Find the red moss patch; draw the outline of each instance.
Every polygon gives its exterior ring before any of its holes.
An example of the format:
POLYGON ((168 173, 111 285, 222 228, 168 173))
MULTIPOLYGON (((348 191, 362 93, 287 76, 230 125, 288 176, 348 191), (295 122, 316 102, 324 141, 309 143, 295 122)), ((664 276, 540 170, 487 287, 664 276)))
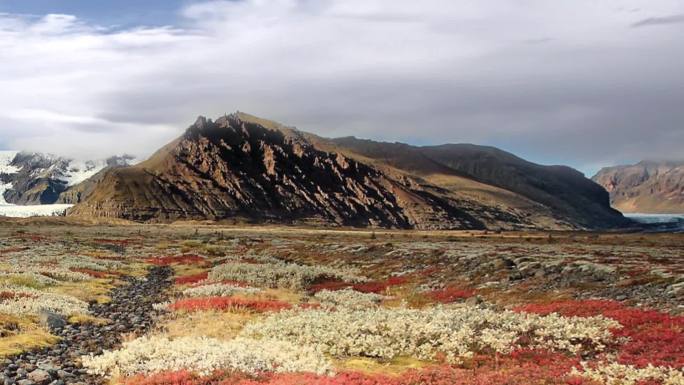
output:
POLYGON ((645 367, 650 364, 656 366, 668 366, 678 369, 684 367, 684 316, 673 316, 653 310, 646 310, 630 308, 619 302, 604 300, 586 300, 584 301, 562 301, 543 304, 535 304, 518 307, 514 310, 542 314, 549 314, 553 312, 566 316, 574 316, 587 317, 601 315, 616 320, 624 327, 612 331, 616 337, 626 337, 628 341, 617 347, 618 362, 624 364, 645 367))
POLYGON ((178 276, 175 280, 175 284, 179 285, 188 284, 193 284, 206 280, 208 276, 208 272, 202 272, 204 273, 199 273, 197 274, 179 277, 178 276))
POLYGON ((475 291, 471 289, 466 289, 454 287, 447 287, 447 288, 436 290, 431 291, 426 293, 426 296, 434 301, 442 303, 451 303, 461 299, 471 298, 475 293, 475 291))

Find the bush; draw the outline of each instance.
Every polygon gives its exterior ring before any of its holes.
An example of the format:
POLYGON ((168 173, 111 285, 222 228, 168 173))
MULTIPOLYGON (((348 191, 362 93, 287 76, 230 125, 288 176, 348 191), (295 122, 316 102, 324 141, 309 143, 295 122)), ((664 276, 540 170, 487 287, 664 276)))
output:
POLYGON ((626 337, 626 341, 617 348, 617 363, 638 368, 644 368, 650 365, 668 367, 679 369, 684 366, 684 316, 673 316, 652 310, 645 310, 628 308, 620 302, 603 300, 585 300, 583 301, 561 301, 544 304, 534 304, 519 307, 515 310, 543 314, 556 313, 564 315, 575 315, 584 317, 601 316, 613 319, 619 323, 622 327, 613 330, 614 337, 626 337))
POLYGON ((199 273, 197 274, 179 277, 175 278, 175 284, 180 285, 189 284, 193 284, 206 280, 208 276, 208 272, 202 272, 204 273, 199 273))
POLYGON ((242 310, 258 312, 278 311, 291 308, 290 304, 285 302, 272 300, 258 300, 216 296, 218 297, 210 297, 182 299, 170 304, 168 308, 176 311, 180 310, 189 311, 224 310, 242 310))
POLYGON ((297 344, 316 346, 323 351, 334 356, 360 356, 390 359, 399 356, 409 356, 429 360, 435 359, 442 353, 448 362, 458 362, 477 353, 495 353, 504 354, 520 348, 534 348, 587 354, 602 351, 612 340, 610 329, 620 327, 616 322, 602 317, 582 318, 566 318, 555 314, 544 316, 517 313, 509 311, 498 312, 473 306, 439 307, 419 309, 398 308, 394 309, 378 308, 359 310, 339 308, 335 311, 317 310, 292 310, 276 313, 261 321, 247 325, 241 335, 248 337, 259 337, 284 340, 297 344))
POLYGON ((353 271, 321 266, 310 266, 291 263, 263 263, 259 264, 240 262, 228 262, 213 268, 209 274, 209 280, 214 281, 233 280, 240 281, 259 286, 288 288, 293 289, 302 289, 318 281, 329 279, 335 279, 353 282, 360 282, 365 280, 353 271))
MULTIPOLYGON (((84 356, 81 361, 91 374, 100 375, 120 374, 125 375, 160 373, 171 371, 188 370, 203 375, 208 375, 218 370, 235 370, 246 373, 279 372, 310 372, 321 374, 330 372, 330 364, 318 351, 303 345, 297 346, 284 341, 258 340, 239 338, 229 341, 200 337, 184 337, 173 339, 162 337, 142 337, 124 344, 120 350, 108 351, 99 356, 84 356)), ((182 381, 188 377, 181 374, 175 378, 171 376, 169 381, 182 381)))
POLYGON ((173 256, 155 257, 147 259, 146 262, 152 264, 159 266, 166 266, 174 264, 180 264, 189 265, 202 264, 206 262, 205 258, 197 255, 189 254, 183 254, 185 255, 173 256))

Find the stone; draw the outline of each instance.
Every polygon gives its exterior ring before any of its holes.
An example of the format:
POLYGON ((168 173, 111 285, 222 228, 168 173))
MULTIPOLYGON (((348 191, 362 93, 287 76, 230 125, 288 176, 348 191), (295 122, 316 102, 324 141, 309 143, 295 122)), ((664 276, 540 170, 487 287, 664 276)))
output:
POLYGON ((39 313, 38 317, 40 324, 52 330, 62 329, 67 324, 65 318, 61 315, 57 313, 47 310, 43 310, 39 313))
POLYGON ((36 369, 28 374, 27 378, 37 384, 42 385, 47 384, 52 381, 52 377, 48 371, 41 369, 36 369))

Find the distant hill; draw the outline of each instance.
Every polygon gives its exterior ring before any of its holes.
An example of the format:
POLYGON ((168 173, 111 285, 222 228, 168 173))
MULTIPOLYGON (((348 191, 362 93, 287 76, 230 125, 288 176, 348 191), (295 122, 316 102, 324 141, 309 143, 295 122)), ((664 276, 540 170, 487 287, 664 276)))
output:
POLYGON ((611 204, 616 208, 627 213, 684 213, 684 161, 678 162, 665 162, 643 161, 633 165, 625 165, 602 168, 592 179, 606 189, 610 194, 611 204))
POLYGON ((469 145, 418 147, 397 143, 381 143, 350 138, 327 139, 242 113, 233 113, 213 121, 202 116, 181 136, 161 149, 146 161, 134 166, 108 169, 101 173, 83 201, 69 211, 72 216, 120 218, 141 221, 171 221, 185 219, 216 220, 240 218, 255 221, 424 229, 603 228, 623 225, 627 222, 620 213, 610 208, 607 192, 574 170, 566 167, 536 165, 494 148, 469 145))

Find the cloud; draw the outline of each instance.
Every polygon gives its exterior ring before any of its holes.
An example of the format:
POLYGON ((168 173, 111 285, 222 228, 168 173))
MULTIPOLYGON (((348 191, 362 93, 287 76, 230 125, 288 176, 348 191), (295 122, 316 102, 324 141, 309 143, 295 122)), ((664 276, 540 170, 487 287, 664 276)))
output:
POLYGON ((684 14, 677 14, 679 15, 674 15, 662 17, 654 17, 643 19, 631 25, 634 27, 638 27, 651 26, 673 24, 679 24, 684 23, 684 14))
POLYGON ((0 14, 0 146, 53 152, 82 157, 102 156, 125 152, 146 155, 181 133, 199 115, 216 116, 239 109, 327 136, 353 135, 385 140, 419 143, 468 142, 496 145, 533 160, 549 163, 566 163, 588 170, 600 164, 679 155, 684 141, 684 111, 679 105, 684 98, 684 81, 679 74, 684 63, 684 36, 673 29, 629 28, 640 15, 684 13, 684 6, 673 0, 596 2, 585 0, 563 3, 538 0, 513 1, 394 0, 390 3, 382 0, 247 0, 201 2, 178 10, 182 22, 172 26, 119 28, 90 24, 74 16, 54 15, 40 17, 0 14))

